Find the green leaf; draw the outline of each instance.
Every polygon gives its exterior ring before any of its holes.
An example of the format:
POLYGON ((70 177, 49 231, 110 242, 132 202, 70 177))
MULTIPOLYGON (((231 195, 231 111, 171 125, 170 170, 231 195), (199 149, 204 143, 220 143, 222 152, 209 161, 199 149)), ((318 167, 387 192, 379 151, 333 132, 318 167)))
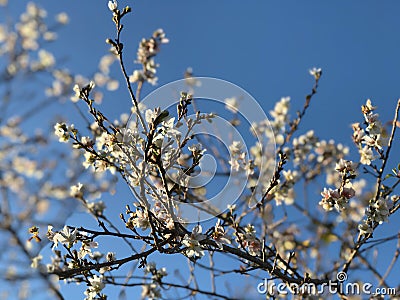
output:
POLYGON ((384 178, 385 179, 387 179, 391 177, 395 177, 391 174, 387 174, 384 178))

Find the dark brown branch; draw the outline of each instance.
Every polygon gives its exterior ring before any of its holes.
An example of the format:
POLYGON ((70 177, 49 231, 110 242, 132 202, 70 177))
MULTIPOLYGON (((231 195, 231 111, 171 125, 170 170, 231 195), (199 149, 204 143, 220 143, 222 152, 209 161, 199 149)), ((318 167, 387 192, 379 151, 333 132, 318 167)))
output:
MULTIPOLYGON (((94 270, 98 270, 104 267, 117 266, 117 268, 128 262, 140 259, 145 258, 151 254, 158 250, 157 247, 153 247, 148 250, 141 253, 135 254, 125 258, 117 260, 107 262, 88 265, 80 268, 65 270, 56 270, 49 274, 54 274, 59 276, 61 280, 65 278, 70 278, 76 275, 81 274, 87 271, 94 270)), ((174 236, 170 236, 167 240, 160 242, 160 246, 164 246, 174 239, 174 236)))

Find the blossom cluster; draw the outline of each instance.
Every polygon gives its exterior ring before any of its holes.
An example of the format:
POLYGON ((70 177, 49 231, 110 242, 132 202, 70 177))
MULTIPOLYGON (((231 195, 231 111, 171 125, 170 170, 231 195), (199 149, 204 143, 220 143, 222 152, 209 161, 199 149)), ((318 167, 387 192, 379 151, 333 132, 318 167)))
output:
POLYGON ((250 255, 255 256, 261 255, 262 245, 260 241, 257 237, 256 235, 256 231, 253 224, 249 224, 245 227, 244 228, 244 232, 241 232, 237 233, 237 241, 239 245, 239 247, 242 247, 246 249, 250 255))
POLYGON ((206 237, 203 233, 202 235, 202 229, 201 225, 196 225, 193 229, 190 235, 188 234, 185 235, 182 241, 182 244, 188 248, 185 250, 185 254, 189 257, 200 258, 204 255, 204 251, 200 245, 200 241, 204 240, 206 237))
POLYGON ((246 153, 243 149, 243 145, 238 141, 233 141, 231 145, 229 147, 230 153, 230 157, 229 164, 231 165, 231 169, 235 172, 237 172, 241 171, 245 172, 246 176, 252 175, 254 172, 255 164, 254 166, 253 161, 248 159, 246 153))
POLYGON ((364 124, 367 126, 364 128, 358 123, 352 124, 353 132, 352 138, 354 142, 357 146, 359 150, 361 164, 368 165, 378 157, 382 156, 382 151, 383 147, 387 145, 387 134, 385 129, 379 119, 379 115, 373 112, 377 109, 372 104, 371 100, 369 98, 362 107, 362 111, 365 119, 364 124))
POLYGON ((144 272, 146 274, 151 274, 151 278, 152 282, 148 284, 144 284, 142 287, 142 295, 141 293, 142 298, 154 299, 158 299, 162 297, 161 292, 160 285, 163 278, 168 275, 165 267, 161 268, 157 270, 156 263, 152 262, 148 262, 146 266, 144 272))
POLYGON ((374 224, 381 224, 384 222, 388 222, 388 218, 390 214, 390 209, 392 208, 395 201, 398 196, 394 195, 390 197, 381 197, 377 199, 378 200, 373 199, 369 201, 370 203, 366 210, 366 218, 359 224, 358 228, 361 235, 371 234, 373 232, 373 228, 374 224))
POLYGON ((154 57, 160 50, 161 45, 169 42, 163 30, 159 29, 153 33, 152 37, 148 39, 144 39, 140 42, 139 47, 137 53, 137 58, 136 63, 142 64, 142 70, 135 70, 129 78, 130 82, 143 82, 145 81, 153 85, 156 85, 158 79, 156 75, 157 69, 159 66, 159 64, 155 63, 154 57))
POLYGON ((319 204, 321 205, 324 210, 329 211, 334 208, 339 212, 346 209, 348 206, 349 200, 355 196, 355 191, 352 186, 351 179, 355 179, 355 167, 353 161, 348 161, 341 159, 336 165, 335 169, 340 175, 342 181, 339 188, 335 189, 330 189, 324 188, 323 192, 321 192, 322 197, 323 197, 319 204))
MULTIPOLYGON (((88 234, 80 231, 76 228, 73 229, 66 226, 62 230, 53 232, 53 226, 49 226, 46 236, 53 244, 52 248, 55 255, 52 258, 52 262, 46 265, 48 273, 58 272, 64 270, 71 270, 82 267, 84 265, 90 260, 94 263, 98 263, 101 257, 105 257, 105 262, 111 262, 115 260, 115 253, 111 252, 104 256, 104 255, 99 252, 92 252, 92 249, 98 248, 98 243, 94 241, 88 234), (61 254, 60 246, 62 246, 66 249, 68 249, 68 254, 63 256, 61 254), (78 251, 74 245, 81 244, 78 251)), ((91 300, 101 295, 101 291, 104 289, 105 285, 103 278, 106 271, 110 270, 110 267, 106 266, 98 270, 100 275, 94 274, 88 278, 88 287, 84 293, 86 295, 86 299, 91 300)), ((40 255, 34 258, 32 263, 33 267, 37 268, 42 258, 40 255)))
POLYGON ((320 140, 315 134, 314 130, 310 130, 305 134, 293 139, 293 147, 283 149, 288 152, 288 156, 293 155, 293 162, 295 166, 300 167, 301 172, 309 181, 324 171, 326 175, 326 184, 334 184, 339 180, 335 168, 336 162, 345 157, 349 152, 349 148, 344 146, 343 145, 332 140, 327 141, 325 140, 320 140))
POLYGON ((275 103, 274 110, 271 110, 269 113, 272 118, 270 121, 271 126, 273 129, 274 134, 275 138, 275 141, 278 145, 283 144, 284 140, 284 134, 289 120, 290 98, 291 97, 282 97, 280 100, 275 103))

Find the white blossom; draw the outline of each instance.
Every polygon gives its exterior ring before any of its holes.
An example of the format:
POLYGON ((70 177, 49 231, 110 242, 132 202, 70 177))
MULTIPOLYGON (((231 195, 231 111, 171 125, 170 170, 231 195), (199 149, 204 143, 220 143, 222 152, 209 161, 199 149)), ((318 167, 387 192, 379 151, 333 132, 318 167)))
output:
POLYGON ((230 239, 226 233, 224 229, 220 224, 220 219, 218 219, 214 229, 214 231, 212 235, 213 240, 214 240, 220 249, 223 249, 223 244, 231 244, 231 240, 230 239))
POLYGON ((112 0, 108 1, 108 6, 109 10, 114 11, 116 8, 117 10, 118 5, 117 0, 113 0, 111 1, 112 0))
POLYGON ((188 147, 188 150, 192 152, 194 156, 203 155, 203 154, 206 150, 205 148, 204 150, 202 144, 198 143, 193 145, 192 145, 188 147))
POLYGON ((365 220, 360 224, 359 224, 358 228, 360 232, 361 235, 372 233, 372 229, 365 220))
POLYGON ((309 70, 310 75, 311 75, 317 80, 321 77, 322 71, 322 69, 320 68, 313 67, 313 68, 309 70))
POLYGON ((372 136, 367 135, 365 136, 364 137, 362 142, 371 147, 375 148, 379 150, 382 150, 382 146, 384 145, 384 140, 382 139, 380 134, 372 136))
POLYGON ((58 244, 59 242, 65 245, 69 248, 73 247, 72 246, 76 241, 77 234, 78 232, 76 227, 73 231, 67 226, 64 226, 63 230, 59 232, 55 233, 55 234, 52 240, 54 243, 54 244, 53 248, 58 247, 58 244))
POLYGON ((78 257, 80 258, 84 258, 86 255, 91 254, 91 250, 92 248, 96 248, 98 247, 98 243, 93 241, 83 241, 79 252, 78 253, 78 257))
POLYGON ((32 258, 31 268, 36 268, 34 269, 38 268, 39 265, 41 260, 43 259, 43 256, 41 255, 37 255, 36 257, 32 258))
POLYGON ((56 123, 54 126, 54 130, 55 135, 59 138, 59 142, 63 142, 64 143, 68 142, 70 136, 68 130, 68 129, 65 123, 56 123))
POLYGON ((60 23, 61 24, 65 25, 66 24, 69 22, 69 18, 67 14, 64 12, 57 14, 56 17, 56 21, 60 23))
POLYGON ((183 239, 181 243, 187 247, 185 251, 186 256, 190 258, 192 257, 196 258, 200 258, 204 256, 204 251, 201 246, 199 242, 200 241, 204 240, 206 236, 202 234, 202 229, 201 225, 196 225, 193 229, 191 235, 186 234, 183 239))
POLYGON ((149 300, 160 299, 161 297, 161 293, 160 289, 158 285, 154 283, 150 283, 152 284, 146 284, 142 285, 142 291, 141 295, 142 299, 151 299, 149 300))
POLYGON ((103 201, 99 201, 97 202, 91 202, 87 203, 87 208, 96 215, 102 215, 106 207, 105 203, 103 201))
POLYGON ((370 147, 366 146, 365 146, 359 150, 360 158, 360 163, 366 165, 370 165, 372 160, 374 160, 375 159, 373 153, 372 149, 370 147))
POLYGON ((233 141, 231 145, 230 144, 229 149, 232 153, 233 154, 240 154, 243 147, 242 143, 239 141, 233 141))
POLYGON ((77 183, 77 184, 70 187, 70 196, 76 198, 82 198, 83 194, 83 192, 81 190, 83 186, 81 183, 77 183))
POLYGON ((93 277, 89 278, 90 285, 86 291, 84 293, 87 297, 84 299, 90 300, 95 299, 98 294, 102 291, 105 286, 103 279, 101 276, 94 275, 93 277))
POLYGON ((347 173, 347 172, 354 173, 355 171, 355 167, 353 162, 348 160, 340 159, 339 162, 337 162, 335 166, 335 170, 342 173, 342 172, 347 173))

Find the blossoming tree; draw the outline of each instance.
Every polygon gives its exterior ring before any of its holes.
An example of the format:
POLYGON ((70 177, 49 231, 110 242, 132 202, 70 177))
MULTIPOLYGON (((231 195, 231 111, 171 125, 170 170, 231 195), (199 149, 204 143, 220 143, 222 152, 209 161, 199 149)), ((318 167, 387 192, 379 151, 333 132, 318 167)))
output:
MULTIPOLYGON (((4 85, 4 105, 9 105, 13 82, 20 76, 46 76, 52 78, 52 86, 45 90, 49 99, 67 100, 78 108, 87 126, 77 126, 63 120, 53 120, 52 137, 56 136, 61 145, 55 145, 47 135, 30 133, 23 123, 39 110, 35 106, 18 116, 4 116, 1 125, 1 186, 2 190, 1 229, 6 235, 4 249, 8 243, 32 268, 9 269, 1 279, 23 285, 30 280, 39 280, 51 293, 51 298, 64 299, 55 281, 64 279, 71 285, 84 285, 84 299, 106 299, 109 292, 122 298, 138 294, 145 299, 208 298, 217 299, 246 299, 246 293, 262 293, 272 297, 288 297, 273 288, 281 282, 299 297, 312 297, 312 292, 301 288, 312 285, 317 289, 344 282, 343 276, 353 274, 352 281, 367 282, 372 275, 378 287, 391 288, 387 282, 397 261, 399 245, 384 273, 374 267, 370 254, 389 241, 400 240, 395 230, 392 236, 383 238, 373 233, 396 215, 400 205, 396 188, 400 182, 400 165, 391 156, 396 145, 400 101, 393 102, 393 118, 386 123, 379 119, 379 108, 370 100, 366 100, 352 126, 353 134, 348 146, 319 138, 313 130, 301 133, 301 124, 314 100, 323 72, 318 67, 310 70, 313 85, 300 110, 292 117, 290 113, 290 98, 281 98, 265 118, 256 114, 260 109, 244 92, 221 80, 194 77, 189 68, 181 81, 168 86, 169 94, 155 92, 142 98, 142 86, 157 84, 157 55, 169 41, 162 29, 157 29, 151 36, 140 41, 135 61, 140 67, 136 70, 128 70, 125 59, 132 59, 124 48, 124 33, 134 28, 124 28, 124 20, 132 14, 130 6, 122 7, 114 0, 107 3, 115 28, 115 35, 105 40, 111 49, 101 60, 99 70, 91 79, 56 68, 53 55, 40 47, 43 43, 56 39, 56 34, 45 25, 46 11, 30 3, 14 29, 1 26, 1 54, 9 59, 2 73, 4 85), (118 120, 112 120, 99 104, 103 89, 114 90, 120 85, 125 86, 132 109, 118 120), (132 191, 132 196, 124 201, 125 209, 116 213, 111 208, 113 199, 98 199, 103 193, 114 189, 116 179, 132 191), (67 217, 79 206, 96 224, 76 226, 68 224, 67 217), (244 292, 226 289, 227 281, 239 282, 240 278, 251 278, 253 284, 269 277, 269 286, 242 284, 244 292), (224 108, 204 103, 206 97, 218 97, 224 108), (359 151, 356 161, 348 159, 350 143, 359 151), (113 78, 111 65, 119 65, 122 81, 113 78), (320 184, 318 201, 311 191, 320 184), (179 267, 165 267, 172 259, 179 267), (57 166, 58 157, 69 163, 57 166), (198 284, 205 275, 208 279, 207 284, 198 284), (218 93, 227 89, 239 94, 218 93), (256 110, 249 110, 244 103, 255 106, 256 110), (64 215, 54 212, 59 207, 64 215), (30 236, 24 240, 28 227, 30 236), (359 269, 370 275, 358 274, 359 269)), ((58 24, 67 24, 68 18, 64 13, 57 16, 58 24)), ((336 289, 337 297, 346 298, 346 291, 336 289)))

